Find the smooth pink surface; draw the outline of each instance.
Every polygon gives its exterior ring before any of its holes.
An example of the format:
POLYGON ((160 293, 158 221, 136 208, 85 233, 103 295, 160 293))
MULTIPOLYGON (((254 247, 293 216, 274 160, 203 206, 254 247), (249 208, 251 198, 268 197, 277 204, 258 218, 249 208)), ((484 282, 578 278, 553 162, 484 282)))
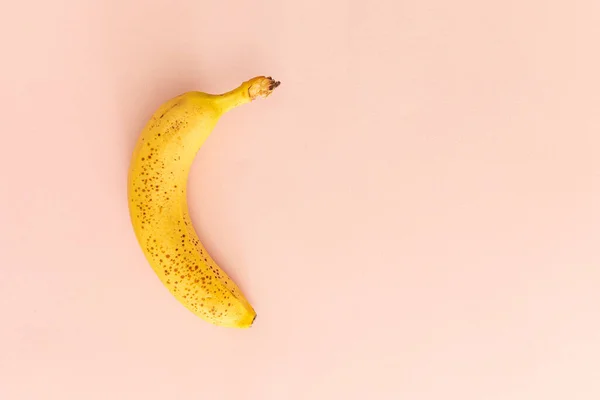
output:
POLYGON ((600 1, 454 1, 244 1, 40 0, 9 4, 3 8, 1 81, 2 137, 0 208, 0 399, 246 399, 356 399, 467 400, 600 399, 600 41, 600 1), (171 298, 145 261, 130 226, 125 192, 129 156, 142 126, 160 103, 185 90, 223 92, 261 73, 275 76, 283 84, 271 98, 234 110, 224 118, 199 155, 190 180, 190 203, 198 232, 218 261, 239 283, 259 313, 254 328, 243 331, 219 329, 196 318, 171 298))

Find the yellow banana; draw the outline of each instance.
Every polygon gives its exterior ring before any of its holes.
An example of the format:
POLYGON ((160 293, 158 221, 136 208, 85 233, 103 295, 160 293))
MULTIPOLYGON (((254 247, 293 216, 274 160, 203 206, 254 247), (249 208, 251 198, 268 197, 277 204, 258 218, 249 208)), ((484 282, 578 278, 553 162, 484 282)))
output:
POLYGON ((132 156, 128 178, 128 197, 130 218, 138 241, 150 265, 163 283, 177 300, 199 317, 217 326, 247 328, 251 326, 256 316, 255 311, 237 286, 215 262, 199 240, 191 221, 188 211, 186 189, 190 168, 197 152, 208 137, 222 115, 232 109, 260 97, 267 98, 280 83, 269 77, 258 76, 245 82, 235 89, 224 94, 216 95, 196 91, 188 92, 167 101, 158 108, 141 133, 132 156))

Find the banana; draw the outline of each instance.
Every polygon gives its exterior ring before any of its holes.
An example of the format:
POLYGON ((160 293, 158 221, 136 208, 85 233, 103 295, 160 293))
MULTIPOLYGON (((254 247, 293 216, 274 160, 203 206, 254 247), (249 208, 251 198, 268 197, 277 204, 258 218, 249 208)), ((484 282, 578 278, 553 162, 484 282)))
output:
POLYGON ((217 326, 237 328, 248 328, 254 323, 256 312, 238 287, 213 259, 199 239, 191 221, 188 209, 186 190, 189 172, 196 154, 208 137, 222 115, 234 108, 259 98, 267 98, 280 83, 270 77, 258 76, 247 81, 231 91, 217 95, 194 91, 182 94, 163 103, 156 111, 141 132, 132 155, 128 177, 128 202, 130 218, 136 237, 147 260, 161 281, 175 298, 198 317, 217 326))

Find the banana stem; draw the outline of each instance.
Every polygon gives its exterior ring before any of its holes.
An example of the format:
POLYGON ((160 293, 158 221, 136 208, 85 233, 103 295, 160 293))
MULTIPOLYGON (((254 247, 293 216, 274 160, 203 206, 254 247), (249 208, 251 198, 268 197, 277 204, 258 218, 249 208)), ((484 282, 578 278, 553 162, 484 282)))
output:
POLYGON ((248 103, 258 98, 265 98, 269 96, 275 88, 279 86, 281 82, 273 80, 271 77, 258 76, 243 83, 238 87, 228 92, 217 96, 216 102, 221 108, 223 113, 241 105, 248 103))

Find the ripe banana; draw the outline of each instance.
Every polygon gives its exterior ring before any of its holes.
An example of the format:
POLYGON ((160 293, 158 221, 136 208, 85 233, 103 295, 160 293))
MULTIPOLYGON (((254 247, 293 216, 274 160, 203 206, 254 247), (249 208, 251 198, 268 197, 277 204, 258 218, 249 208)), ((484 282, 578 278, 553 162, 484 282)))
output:
POLYGON ((214 261, 197 236, 188 212, 186 189, 189 171, 197 152, 208 137, 222 115, 234 108, 260 97, 267 98, 280 83, 269 77, 259 76, 245 82, 235 89, 223 94, 217 95, 194 91, 185 93, 167 101, 158 108, 141 133, 132 156, 128 178, 128 200, 130 217, 136 237, 149 263, 162 282, 177 300, 199 317, 217 326, 249 328, 257 315, 238 287, 214 261))

